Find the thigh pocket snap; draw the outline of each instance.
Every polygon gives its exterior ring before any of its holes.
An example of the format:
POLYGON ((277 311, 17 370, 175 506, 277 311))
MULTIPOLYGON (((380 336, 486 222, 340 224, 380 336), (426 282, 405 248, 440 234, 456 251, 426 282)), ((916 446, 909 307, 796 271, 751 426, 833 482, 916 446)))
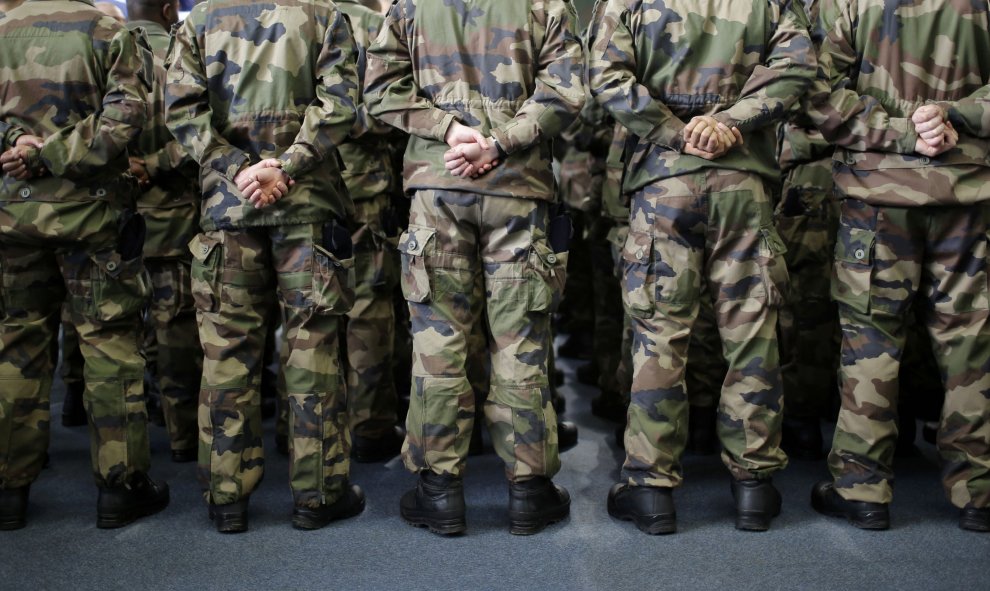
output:
POLYGON ((199 311, 208 313, 217 312, 219 308, 220 283, 223 270, 223 246, 217 238, 204 234, 198 234, 189 243, 189 249, 193 257, 190 270, 192 295, 196 307, 199 311))
POLYGON ((848 306, 857 312, 865 314, 870 311, 870 293, 871 279, 874 263, 875 231, 841 225, 839 230, 835 247, 835 262, 830 292, 833 300, 848 306))
POLYGON ((653 316, 656 306, 657 284, 654 260, 653 237, 648 234, 630 231, 622 247, 621 262, 623 271, 622 276, 622 296, 625 307, 630 316, 642 318, 649 318, 653 316))
POLYGON ((143 259, 139 256, 135 258, 125 260, 115 251, 104 251, 90 255, 93 264, 91 273, 92 289, 92 309, 94 317, 102 321, 111 321, 120 319, 132 314, 137 314, 148 301, 150 293, 150 282, 144 267, 143 259))
POLYGON ((553 312, 559 304, 563 295, 566 278, 567 250, 556 254, 545 241, 538 241, 533 243, 527 272, 526 287, 528 293, 529 311, 536 312, 553 312))
POLYGON ((425 303, 430 301, 431 295, 431 284, 430 271, 425 260, 435 238, 435 229, 410 226, 408 230, 401 235, 398 248, 401 256, 401 274, 400 279, 402 292, 406 300, 415 303, 425 303))

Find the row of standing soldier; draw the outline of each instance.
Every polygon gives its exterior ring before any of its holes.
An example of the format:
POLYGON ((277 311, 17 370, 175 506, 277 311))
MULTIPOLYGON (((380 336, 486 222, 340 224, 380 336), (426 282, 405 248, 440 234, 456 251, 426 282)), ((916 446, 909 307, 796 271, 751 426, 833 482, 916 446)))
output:
POLYGON ((569 495, 552 482, 566 431, 554 412, 550 322, 567 278, 569 223, 556 206, 549 143, 582 111, 568 138, 594 180, 571 192, 564 158, 564 193, 579 196, 593 260, 599 385, 596 415, 628 416, 622 481, 609 492, 608 511, 652 534, 676 531, 672 491, 681 481, 680 459, 690 434, 718 428, 741 529, 765 530, 781 507, 771 476, 786 465, 780 433, 792 434, 791 449, 820 454, 819 416, 834 384, 836 325, 822 278, 837 256, 832 290, 842 324, 842 408, 829 463, 834 479, 813 488, 814 508, 869 528, 887 528, 896 429, 897 377, 908 310, 922 310, 947 392, 939 432, 947 492, 965 529, 988 530, 987 213, 981 194, 986 148, 987 7, 946 1, 932 11, 845 0, 806 4, 768 0, 704 8, 693 2, 599 2, 581 48, 573 8, 563 0, 480 1, 457 7, 429 0, 399 0, 383 18, 358 3, 210 1, 196 8, 167 45, 167 2, 133 2, 132 13, 149 17, 123 30, 78 0, 32 0, 0 19, 0 63, 16 73, 4 86, 3 137, 3 299, 0 368, 7 383, 0 404, 0 528, 24 526, 29 488, 44 463, 53 337, 63 305, 83 354, 100 527, 116 527, 165 508, 169 489, 149 479, 139 317, 150 291, 165 412, 175 460, 197 459, 210 515, 219 531, 245 531, 249 498, 263 472, 260 405, 265 352, 276 312, 283 324, 280 371, 296 528, 316 528, 361 512, 364 493, 348 479, 351 450, 376 460, 397 446, 389 351, 397 324, 390 296, 397 280, 408 303, 413 344, 410 402, 403 459, 420 480, 399 504, 403 519, 446 535, 466 530, 462 476, 472 436, 477 394, 510 483, 510 532, 532 534, 568 515, 569 495), (405 133, 404 189, 411 197, 408 226, 400 238, 392 158, 405 133), (627 329, 617 315, 609 243, 620 272, 627 329), (54 70, 36 72, 39 50, 54 70), (779 324, 786 371, 777 360, 779 324))

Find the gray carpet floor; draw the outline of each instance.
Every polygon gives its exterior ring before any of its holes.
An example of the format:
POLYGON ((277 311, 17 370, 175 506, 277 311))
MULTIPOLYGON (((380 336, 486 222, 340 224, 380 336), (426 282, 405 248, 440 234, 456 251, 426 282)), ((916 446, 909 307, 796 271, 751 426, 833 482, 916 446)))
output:
MULTIPOLYGON (((613 426, 589 413, 593 389, 573 385, 573 364, 566 362, 568 417, 581 427, 579 446, 563 455, 563 468, 556 481, 571 490, 573 501, 570 519, 530 538, 511 536, 507 528, 507 489, 500 461, 492 454, 470 459, 466 487, 469 530, 465 536, 445 539, 403 523, 398 514, 398 498, 415 480, 396 459, 384 464, 354 465, 351 478, 365 489, 369 504, 361 516, 311 533, 291 529, 287 461, 273 452, 272 428, 266 436, 267 477, 252 499, 250 532, 235 536, 219 535, 212 529, 190 464, 171 464, 164 430, 152 426, 153 474, 170 482, 172 501, 167 511, 119 530, 95 529, 95 490, 89 470, 86 428, 66 429, 54 420, 49 467, 32 488, 28 528, 0 534, 0 590, 61 589, 273 589, 368 590, 551 589, 915 589, 990 590, 990 535, 965 532, 957 528, 957 513, 941 493, 935 448, 919 441, 920 457, 898 462, 896 499, 892 507, 892 530, 870 533, 815 514, 808 504, 810 485, 827 474, 823 462, 794 462, 775 479, 784 496, 783 513, 766 534, 735 531, 728 476, 717 456, 686 456, 684 486, 675 493, 680 531, 673 536, 649 537, 607 515, 604 502, 622 458, 612 439, 613 426)), ((59 384, 53 394, 53 417, 58 417, 62 392, 59 384)))

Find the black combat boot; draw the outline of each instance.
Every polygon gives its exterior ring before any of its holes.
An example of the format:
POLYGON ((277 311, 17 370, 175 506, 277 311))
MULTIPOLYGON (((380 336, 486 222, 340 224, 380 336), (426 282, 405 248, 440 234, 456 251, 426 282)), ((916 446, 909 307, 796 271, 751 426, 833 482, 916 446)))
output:
POLYGON ((888 504, 846 500, 836 492, 833 481, 827 480, 815 484, 811 492, 811 505, 818 512, 825 515, 835 517, 844 517, 853 525, 861 529, 880 530, 887 530, 890 524, 888 504))
POLYGON ((88 420, 83 399, 83 395, 86 385, 82 382, 74 382, 67 385, 62 409, 61 420, 62 425, 66 427, 86 426, 88 420))
POLYGON ((152 515, 164 509, 169 503, 169 487, 163 482, 154 482, 146 473, 134 473, 127 484, 110 488, 99 488, 97 512, 97 527, 107 529, 125 526, 142 517, 152 515))
POLYGON ((625 483, 617 483, 609 490, 607 501, 607 511, 612 517, 625 521, 632 521, 639 530, 651 535, 670 534, 676 532, 676 514, 672 494, 672 489, 667 487, 631 486, 625 483))
POLYGON ((248 511, 249 499, 245 497, 233 503, 228 504, 216 505, 212 503, 209 504, 208 513, 209 519, 214 522, 216 529, 219 533, 240 533, 248 531, 248 511))
POLYGON ((297 506, 293 507, 292 526, 297 529, 313 530, 322 528, 334 521, 350 518, 360 514, 365 509, 365 496, 361 488, 356 485, 349 485, 338 500, 330 504, 322 504, 316 508, 297 506))
POLYGON ((990 532, 990 508, 967 507, 961 510, 960 515, 959 528, 966 530, 980 532, 990 532))
POLYGON ((511 482, 509 488, 509 505, 510 533, 516 535, 531 535, 539 532, 549 525, 564 519, 569 515, 570 496, 564 488, 553 484, 551 480, 544 476, 537 476, 521 482, 511 482))
POLYGON ((744 480, 731 479, 731 491, 736 504, 737 514, 735 527, 740 530, 749 531, 768 531, 772 519, 781 513, 781 495, 769 478, 764 480, 750 479, 744 480))
POLYGON ((371 438, 354 434, 352 438, 351 456, 357 463, 370 463, 386 461, 398 455, 401 450, 405 436, 404 430, 400 426, 395 426, 379 438, 371 438))
POLYGON ((561 421, 558 419, 557 429, 558 439, 558 448, 559 452, 564 452, 576 446, 578 442, 578 428, 574 423, 567 421, 561 421))
POLYGON ((425 469, 420 474, 417 486, 404 494, 400 501, 400 514, 405 521, 417 527, 427 527, 430 531, 442 535, 454 535, 466 532, 466 512, 462 480, 448 475, 439 475, 425 469))
POLYGON ((20 529, 26 527, 26 513, 28 504, 29 490, 29 486, 0 490, 0 531, 4 531, 20 529))

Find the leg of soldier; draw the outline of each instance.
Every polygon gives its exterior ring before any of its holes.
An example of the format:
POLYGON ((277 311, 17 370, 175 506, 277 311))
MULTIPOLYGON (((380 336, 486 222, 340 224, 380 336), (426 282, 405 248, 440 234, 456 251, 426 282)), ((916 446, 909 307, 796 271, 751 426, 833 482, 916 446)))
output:
POLYGON ((469 379, 469 355, 475 353, 480 341, 472 336, 482 317, 482 304, 474 290, 481 270, 476 233, 480 225, 480 197, 465 193, 427 190, 415 193, 411 206, 409 227, 400 240, 399 250, 402 254, 402 285, 404 296, 409 303, 413 341, 413 363, 409 410, 406 423, 407 437, 401 453, 408 470, 459 478, 463 476, 475 412, 475 392, 469 379))
POLYGON ((388 206, 389 196, 382 195, 374 199, 355 202, 358 229, 352 235, 355 254, 355 303, 348 315, 347 330, 347 401, 354 441, 355 458, 373 461, 395 455, 401 442, 395 432, 397 399, 392 371, 392 358, 395 324, 391 295, 396 283, 397 273, 394 248, 387 241, 381 221, 383 210, 388 206))
POLYGON ((988 283, 990 255, 990 205, 983 203, 972 206, 939 208, 930 215, 934 222, 929 225, 927 252, 923 274, 924 290, 932 307, 928 327, 945 386, 945 399, 938 439, 938 447, 944 461, 942 477, 947 496, 955 507, 986 510, 990 505, 990 404, 986 395, 990 390, 990 323, 988 319, 988 283))
POLYGON ((722 388, 717 429, 722 445, 722 458, 736 481, 769 479, 773 473, 785 467, 788 459, 780 448, 783 399, 776 328, 778 307, 782 304, 788 278, 783 256, 785 248, 773 225, 771 200, 760 179, 754 175, 732 172, 712 172, 709 176, 711 184, 707 275, 715 305, 715 313, 728 370, 722 388))
POLYGON ((270 289, 272 269, 269 240, 265 228, 235 231, 212 231, 199 235, 191 246, 194 258, 191 275, 204 356, 199 408, 200 441, 198 473, 208 502, 214 505, 228 505, 246 500, 261 480, 264 466, 260 404, 260 385, 264 345, 267 331, 266 320, 274 300, 270 289))
POLYGON ((304 224, 272 228, 269 234, 271 242, 271 262, 277 275, 279 295, 284 311, 285 352, 282 370, 290 411, 290 480, 296 507, 318 508, 322 505, 330 505, 343 497, 349 480, 350 435, 347 420, 345 387, 340 365, 339 325, 343 316, 352 306, 354 299, 353 256, 340 260, 320 238, 325 235, 323 224, 304 224))
POLYGON ((551 340, 551 315, 561 295, 566 277, 567 253, 553 253, 547 235, 548 203, 529 200, 485 196, 481 203, 480 244, 485 276, 487 313, 491 337, 491 391, 485 406, 485 413, 496 452, 506 463, 506 472, 510 481, 516 482, 535 477, 552 477, 559 469, 557 423, 548 376, 548 363, 551 340), (510 224, 509 220, 527 220, 528 224, 510 224))
POLYGON ((787 248, 785 258, 792 283, 785 304, 781 309, 778 323, 781 342, 781 370, 785 394, 784 445, 790 456, 815 460, 822 456, 820 418, 826 416, 837 391, 835 379, 838 362, 839 331, 835 304, 827 296, 838 217, 837 203, 832 196, 831 159, 794 166, 784 181, 783 198, 776 212, 777 229, 787 248))
POLYGON ((592 361, 601 394, 591 402, 593 413, 600 417, 615 420, 624 420, 626 403, 620 392, 618 369, 622 355, 621 345, 622 341, 623 321, 620 286, 614 275, 615 266, 608 237, 615 224, 612 220, 600 216, 593 221, 589 234, 589 246, 591 258, 594 313, 594 357, 592 361))
POLYGON ((898 421, 899 435, 895 452, 898 457, 913 457, 920 453, 915 444, 918 420, 937 422, 945 401, 945 391, 939 366, 933 351, 933 345, 927 325, 930 312, 925 306, 915 306, 913 312, 908 315, 907 333, 898 376, 899 390, 899 414, 898 421))
POLYGON ((926 224, 918 222, 925 214, 911 209, 874 206, 852 199, 842 201, 840 226, 836 245, 832 295, 838 303, 843 337, 840 359, 841 407, 828 463, 838 495, 846 500, 885 504, 891 502, 893 474, 892 464, 897 437, 898 372, 906 337, 905 315, 913 304, 922 276, 922 262, 926 224))
POLYGON ((560 319, 558 326, 559 332, 568 335, 556 352, 560 357, 587 360, 593 359, 593 334, 595 321, 592 290, 587 288, 593 281, 590 246, 587 234, 591 220, 589 214, 576 209, 569 209, 573 222, 573 233, 569 247, 575 256, 569 258, 567 273, 569 285, 573 285, 575 289, 565 290, 568 295, 562 300, 559 313, 560 319))
POLYGON ((63 307, 61 315, 61 367, 60 372, 66 391, 62 411, 62 422, 64 426, 81 426, 86 424, 86 415, 83 397, 85 386, 83 374, 84 362, 79 346, 78 335, 70 320, 70 312, 67 303, 63 307))
POLYGON ((699 299, 699 310, 691 331, 688 353, 688 359, 685 369, 685 379, 690 410, 688 420, 688 449, 698 454, 713 454, 716 450, 716 435, 715 430, 717 409, 721 388, 727 374, 727 365, 722 353, 722 347, 715 316, 715 312, 707 282, 702 281, 699 299))
POLYGON ((192 461, 196 459, 198 443, 197 408, 203 356, 200 345, 188 262, 178 259, 150 259, 145 262, 150 275, 152 288, 151 313, 158 345, 158 373, 164 416, 168 430, 173 461, 192 461))
POLYGON ((0 385, 0 489, 13 489, 29 486, 41 472, 49 443, 49 397, 55 363, 51 345, 65 295, 62 277, 53 251, 31 246, 17 246, 5 243, 0 248, 0 385))
POLYGON ((85 360, 85 399, 90 425, 92 463, 98 485, 105 489, 126 486, 135 473, 146 473, 150 466, 150 450, 147 427, 147 417, 143 390, 144 360, 140 353, 142 330, 141 314, 150 291, 141 257, 123 261, 117 252, 107 249, 89 253, 79 250, 60 255, 59 261, 69 294, 72 321, 78 332, 81 351, 85 360))
MULTIPOLYGON (((621 352, 616 370, 616 379, 619 395, 624 405, 628 406, 629 403, 633 372, 632 353, 633 339, 632 319, 623 305, 621 352)), ((623 291, 623 265, 622 251, 629 232, 629 225, 627 221, 617 223, 616 227, 608 233, 614 267, 614 279, 619 287, 620 299, 623 291)), ((622 422, 626 422, 624 416, 622 422)))
MULTIPOLYGON (((488 322, 485 320, 476 322, 467 338, 467 349, 466 368, 467 378, 474 393, 475 406, 474 419, 471 433, 469 453, 473 455, 480 455, 484 453, 483 435, 484 427, 484 420, 483 413, 478 411, 483 408, 488 397, 490 388, 490 361, 489 346, 487 330, 488 322)), ((484 279, 481 273, 477 273, 472 298, 479 303, 484 301, 485 294, 484 279)))

